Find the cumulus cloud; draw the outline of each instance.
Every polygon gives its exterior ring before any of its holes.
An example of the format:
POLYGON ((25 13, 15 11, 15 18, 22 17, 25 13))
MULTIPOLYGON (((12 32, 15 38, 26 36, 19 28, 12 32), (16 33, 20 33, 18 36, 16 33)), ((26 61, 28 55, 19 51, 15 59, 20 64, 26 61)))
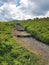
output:
POLYGON ((15 4, 17 1, 18 0, 0 0, 0 2, 7 3, 15 4))
POLYGON ((0 0, 0 2, 4 3, 2 4, 4 5, 0 6, 0 20, 14 20, 12 19, 17 20, 28 19, 32 18, 31 19, 35 17, 44 17, 45 15, 45 17, 49 16, 49 0, 0 0))
POLYGON ((16 7, 16 5, 9 4, 5 3, 4 6, 0 7, 0 19, 2 19, 2 18, 10 20, 11 19, 19 19, 20 18, 21 20, 20 16, 21 18, 22 14, 20 10, 18 10, 20 9, 16 7))

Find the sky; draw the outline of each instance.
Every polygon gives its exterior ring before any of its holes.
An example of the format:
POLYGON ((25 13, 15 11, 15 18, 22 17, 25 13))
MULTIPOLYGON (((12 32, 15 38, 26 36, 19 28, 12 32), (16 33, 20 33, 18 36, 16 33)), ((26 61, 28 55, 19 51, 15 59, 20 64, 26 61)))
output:
POLYGON ((9 20, 21 20, 28 19, 32 19, 36 17, 40 17, 38 18, 43 17, 41 18, 45 17, 49 17, 49 0, 0 0, 0 21, 9 20))

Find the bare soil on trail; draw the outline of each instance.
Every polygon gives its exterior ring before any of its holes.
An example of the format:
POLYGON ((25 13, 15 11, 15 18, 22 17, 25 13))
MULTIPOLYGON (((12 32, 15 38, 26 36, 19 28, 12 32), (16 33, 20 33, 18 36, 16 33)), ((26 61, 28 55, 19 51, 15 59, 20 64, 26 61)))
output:
MULTIPOLYGON (((17 39, 20 43, 22 45, 32 52, 37 54, 41 56, 40 58, 41 62, 46 63, 43 65, 49 65, 49 46, 44 44, 44 43, 41 42, 37 40, 30 36, 30 34, 23 30, 24 31, 18 31, 17 28, 15 28, 12 30, 12 34, 16 41, 17 39)), ((21 29, 21 26, 20 27, 21 29)))

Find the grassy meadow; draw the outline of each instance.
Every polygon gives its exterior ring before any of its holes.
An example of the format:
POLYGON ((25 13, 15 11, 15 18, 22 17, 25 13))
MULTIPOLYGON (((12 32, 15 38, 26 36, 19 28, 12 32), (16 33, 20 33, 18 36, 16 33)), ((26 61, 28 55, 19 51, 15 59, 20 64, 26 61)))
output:
MULTIPOLYGON (((39 57, 35 54, 28 51, 28 50, 20 45, 19 45, 19 41, 15 41, 12 35, 12 29, 16 26, 16 22, 0 22, 0 65, 44 65, 39 61, 39 57)), ((28 30, 31 34, 34 34, 34 36, 36 36, 37 38, 43 39, 42 42, 44 39, 46 39, 46 41, 44 41, 45 42, 47 41, 47 44, 48 44, 49 40, 48 39, 49 39, 49 36, 48 36, 49 35, 49 31, 48 30, 49 29, 49 24, 45 22, 45 23, 44 22, 26 22, 25 24, 24 22, 22 24, 24 26, 24 28, 26 28, 26 30, 28 30), (44 29, 44 31, 40 29, 43 28, 44 29), (41 27, 41 25, 44 25, 44 27, 43 26, 41 27), (47 26, 46 28, 44 28, 45 26, 47 26), (42 34, 40 35, 41 32, 42 34), (26 26, 28 27, 26 28, 26 26), (47 31, 46 33, 45 31, 47 31), (35 29, 37 29, 35 30, 35 29), (41 31, 39 32, 39 31, 41 31), (36 24, 37 24, 37 25, 36 24), (37 33, 36 33, 37 32, 37 33), (43 33, 42 32, 43 32, 43 33), (45 33, 44 33, 45 32, 45 33), (38 34, 39 34, 39 35, 38 34)))
POLYGON ((42 41, 40 42, 44 42, 44 43, 49 45, 49 18, 43 18, 39 19, 37 18, 33 20, 28 20, 24 21, 24 20, 20 23, 24 29, 28 32, 34 37, 38 40, 42 41))

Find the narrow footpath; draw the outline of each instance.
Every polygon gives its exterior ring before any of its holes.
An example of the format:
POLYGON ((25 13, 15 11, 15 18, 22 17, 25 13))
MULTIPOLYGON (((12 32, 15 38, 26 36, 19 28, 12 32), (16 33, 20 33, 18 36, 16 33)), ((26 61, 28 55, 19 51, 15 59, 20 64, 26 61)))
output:
POLYGON ((17 25, 13 30, 12 32, 13 36, 15 39, 16 40, 18 40, 21 44, 22 45, 32 52, 37 54, 41 56, 41 60, 44 64, 45 62, 45 65, 49 65, 49 46, 44 44, 45 43, 43 43, 39 41, 34 38, 28 33, 19 25, 17 25))

